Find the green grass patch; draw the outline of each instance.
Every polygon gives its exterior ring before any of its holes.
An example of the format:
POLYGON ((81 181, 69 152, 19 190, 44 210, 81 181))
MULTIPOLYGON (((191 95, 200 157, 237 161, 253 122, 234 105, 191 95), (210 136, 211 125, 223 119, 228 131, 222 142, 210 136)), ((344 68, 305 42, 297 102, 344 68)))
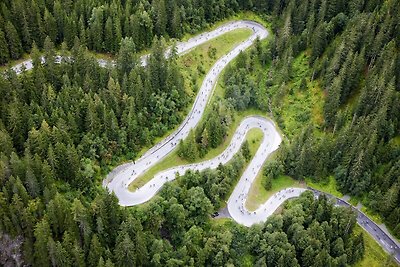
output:
POLYGON ((351 205, 356 206, 357 206, 360 201, 360 200, 359 198, 355 196, 351 196, 349 200, 348 201, 351 205))
POLYGON ((277 94, 284 94, 283 100, 281 100, 280 107, 276 109, 283 122, 281 126, 283 131, 288 135, 289 139, 297 135, 302 131, 304 124, 311 123, 318 126, 322 125, 323 121, 323 111, 324 95, 317 81, 311 81, 307 79, 312 71, 309 66, 308 57, 305 52, 304 52, 294 59, 292 69, 292 79, 287 85, 282 88, 274 89, 281 91, 277 94), (301 90, 301 83, 304 78, 306 82, 306 88, 301 90))
POLYGON ((363 259, 353 266, 357 267, 394 267, 398 266, 394 261, 394 259, 382 249, 378 243, 364 230, 357 224, 354 229, 355 234, 363 233, 364 238, 365 252, 363 259))
POLYGON ((308 186, 313 188, 333 195, 340 198, 344 195, 337 190, 337 186, 335 178, 332 176, 330 176, 327 181, 319 182, 313 182, 311 179, 307 178, 305 179, 308 186))
POLYGON ((254 128, 250 130, 249 131, 247 134, 247 137, 246 137, 249 143, 249 146, 250 154, 254 156, 259 147, 264 135, 262 130, 257 128, 254 128))
POLYGON ((236 45, 250 37, 253 32, 249 29, 236 29, 213 39, 195 48, 188 53, 178 58, 177 62, 185 79, 185 87, 190 95, 193 96, 197 93, 197 88, 199 88, 205 76, 218 59, 233 49, 236 45))
POLYGON ((397 136, 390 141, 396 146, 400 146, 400 136, 397 136))
POLYGON ((256 210, 259 206, 261 204, 268 200, 272 195, 281 190, 290 187, 304 187, 304 184, 288 176, 284 176, 282 175, 272 180, 272 188, 267 191, 263 185, 263 181, 264 177, 262 172, 259 172, 255 180, 251 186, 245 205, 248 210, 252 211, 256 210))
POLYGON ((141 187, 147 183, 149 181, 158 173, 162 171, 172 167, 177 166, 188 164, 189 163, 185 160, 180 158, 177 154, 177 149, 175 148, 174 150, 161 161, 152 167, 142 175, 138 177, 130 184, 128 190, 133 191, 141 187))

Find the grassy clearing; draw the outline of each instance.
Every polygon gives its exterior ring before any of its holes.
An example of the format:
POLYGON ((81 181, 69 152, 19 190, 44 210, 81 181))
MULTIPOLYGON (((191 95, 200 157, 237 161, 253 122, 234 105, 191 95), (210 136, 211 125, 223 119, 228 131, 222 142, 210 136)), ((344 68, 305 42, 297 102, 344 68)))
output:
POLYGON ((360 201, 360 200, 359 198, 355 196, 351 196, 349 200, 347 201, 354 206, 357 206, 360 201))
POLYGON ((281 93, 285 93, 285 97, 281 101, 281 107, 277 110, 283 122, 281 125, 283 131, 287 134, 290 139, 299 134, 302 130, 305 123, 311 123, 318 126, 323 124, 323 110, 324 96, 319 84, 315 81, 310 81, 306 78, 309 77, 312 70, 309 68, 308 57, 304 52, 293 60, 292 74, 293 78, 286 88, 283 88, 281 93), (303 90, 300 87, 303 79, 306 79, 306 83, 307 89, 303 90))
POLYGON ((282 175, 272 180, 272 187, 270 190, 266 190, 262 184, 263 176, 262 172, 259 172, 255 180, 251 186, 247 200, 245 204, 246 208, 251 211, 257 210, 258 206, 268 200, 272 195, 279 191, 288 187, 304 187, 304 184, 302 184, 298 181, 288 176, 284 176, 282 175))
POLYGON ((251 155, 255 155, 255 154, 259 147, 261 142, 263 139, 263 135, 264 135, 261 129, 255 128, 252 129, 248 131, 246 138, 248 140, 250 153, 251 155))
POLYGON ((312 179, 306 178, 307 187, 308 186, 314 188, 318 190, 326 192, 333 195, 337 197, 343 197, 343 194, 338 191, 336 181, 334 177, 330 176, 328 181, 322 182, 318 182, 316 183, 311 180, 312 179))
POLYGON ((201 86, 201 83, 205 76, 218 59, 233 49, 237 44, 251 36, 252 32, 250 29, 237 29, 215 38, 195 48, 190 52, 178 58, 177 62, 185 79, 185 87, 191 97, 197 93, 197 89, 201 86))
POLYGON ((160 162, 154 166, 152 167, 144 174, 138 177, 130 184, 128 190, 133 191, 140 187, 144 185, 149 181, 159 172, 163 170, 165 170, 174 166, 178 166, 187 164, 189 163, 185 160, 180 158, 177 154, 177 149, 174 149, 173 151, 160 162))
POLYGON ((101 53, 93 51, 90 51, 89 49, 88 53, 97 59, 101 59, 108 60, 108 61, 115 60, 116 58, 116 54, 106 53, 101 53))
POLYGON ((373 238, 365 231, 358 225, 355 225, 354 233, 358 234, 362 232, 364 237, 365 253, 363 259, 353 266, 357 267, 396 267, 397 265, 391 257, 391 256, 387 254, 373 238))

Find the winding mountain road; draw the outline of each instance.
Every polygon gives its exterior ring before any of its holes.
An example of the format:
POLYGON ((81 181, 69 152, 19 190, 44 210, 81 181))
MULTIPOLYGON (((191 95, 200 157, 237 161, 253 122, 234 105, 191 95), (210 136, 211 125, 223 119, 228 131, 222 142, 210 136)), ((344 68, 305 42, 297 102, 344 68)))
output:
MULTIPOLYGON (((240 53, 252 45, 256 38, 265 39, 268 35, 267 30, 259 24, 251 21, 236 21, 222 26, 208 33, 204 33, 177 45, 178 54, 184 53, 196 46, 225 33, 240 28, 247 28, 252 30, 253 34, 246 40, 237 45, 227 54, 220 58, 206 75, 189 114, 176 131, 154 146, 135 162, 128 163, 118 167, 110 173, 103 183, 105 187, 114 192, 119 200, 120 205, 129 206, 140 204, 149 200, 160 190, 164 183, 174 180, 178 172, 181 176, 189 169, 200 171, 209 168, 214 169, 220 164, 226 164, 239 150, 245 138, 246 134, 250 129, 257 128, 261 129, 264 135, 260 146, 252 160, 247 167, 230 197, 227 206, 231 217, 238 222, 247 226, 264 221, 287 199, 298 196, 306 190, 302 188, 291 188, 285 193, 270 199, 256 210, 251 212, 246 210, 245 203, 250 187, 268 156, 279 147, 282 139, 272 121, 259 116, 251 116, 244 119, 239 126, 233 136, 230 144, 223 153, 212 159, 204 162, 175 167, 159 172, 148 183, 132 192, 128 188, 129 184, 159 162, 173 150, 181 140, 188 136, 190 129, 195 128, 201 119, 219 76, 224 67, 240 53)), ((145 64, 145 58, 142 58, 142 64, 145 64)))
MULTIPOLYGON (((310 190, 317 196, 323 192, 311 189, 297 188, 288 188, 277 193, 271 197, 255 211, 249 211, 244 207, 251 186, 263 164, 270 154, 278 148, 282 139, 273 122, 263 117, 257 116, 246 117, 240 124, 233 136, 230 144, 225 151, 213 159, 198 163, 175 167, 159 172, 148 183, 132 192, 128 190, 129 184, 143 174, 169 154, 176 147, 180 140, 184 139, 188 136, 190 129, 195 128, 199 122, 209 101, 219 76, 224 67, 243 51, 250 47, 257 38, 262 39, 268 37, 268 31, 261 25, 252 21, 235 21, 223 25, 212 31, 201 34, 188 40, 177 44, 176 49, 178 55, 184 54, 193 48, 227 32, 240 28, 247 28, 252 30, 253 34, 246 40, 240 43, 227 54, 223 56, 218 60, 207 74, 204 80, 190 112, 177 130, 150 149, 140 158, 134 162, 127 163, 119 166, 112 171, 103 182, 103 186, 115 193, 121 206, 131 206, 143 203, 151 199, 162 187, 166 182, 174 180, 177 173, 182 175, 189 169, 200 171, 209 168, 214 169, 220 164, 226 164, 239 150, 249 129, 258 128, 263 131, 263 138, 259 148, 252 160, 247 167, 227 202, 227 208, 231 217, 238 223, 248 226, 265 221, 275 210, 287 200, 298 196, 306 190, 310 190)), ((395 260, 400 264, 400 251, 398 242, 384 231, 363 213, 343 200, 330 196, 335 199, 337 205, 350 206, 358 212, 357 222, 390 254, 392 254, 395 260)), ((17 74, 33 68, 31 59, 11 67, 17 74)), ((116 63, 103 60, 97 60, 101 66, 112 66, 116 63)), ((146 65, 147 55, 141 58, 142 65, 146 65)), ((60 63, 61 57, 57 56, 55 61, 60 63)), ((169 50, 165 53, 168 57, 169 50)))

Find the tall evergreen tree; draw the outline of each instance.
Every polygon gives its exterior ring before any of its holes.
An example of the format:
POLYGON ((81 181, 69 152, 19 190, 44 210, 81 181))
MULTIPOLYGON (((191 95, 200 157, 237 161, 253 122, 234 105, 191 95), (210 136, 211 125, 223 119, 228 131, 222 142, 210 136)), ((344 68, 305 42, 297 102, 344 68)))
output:
POLYGON ((49 266, 50 264, 50 256, 48 250, 48 242, 50 237, 51 239, 51 233, 49 225, 45 216, 41 221, 37 223, 34 234, 35 235, 34 254, 34 261, 35 265, 40 266, 49 266))
POLYGON ((13 24, 9 21, 8 21, 5 28, 7 41, 10 53, 10 57, 13 59, 18 59, 21 55, 22 51, 22 47, 20 39, 16 30, 13 24))
POLYGON ((0 65, 7 63, 10 57, 9 51, 6 38, 5 37, 4 33, 0 28, 0 65))

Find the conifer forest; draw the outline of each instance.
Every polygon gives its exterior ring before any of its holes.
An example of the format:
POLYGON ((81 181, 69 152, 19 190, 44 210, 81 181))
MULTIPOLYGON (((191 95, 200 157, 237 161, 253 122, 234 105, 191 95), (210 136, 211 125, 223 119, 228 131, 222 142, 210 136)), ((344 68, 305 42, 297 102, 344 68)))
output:
POLYGON ((0 266, 85 266, 89 267, 134 266, 339 266, 399 266, 400 259, 400 2, 395 0, 0 0, 0 266), (145 192, 147 198, 136 205, 125 205, 123 197, 145 192), (273 149, 272 134, 260 124, 264 122, 280 137, 273 149), (245 218, 262 218, 251 226, 236 218, 245 218), (252 118, 262 121, 254 126, 240 124, 252 118), (172 178, 162 176, 173 167, 182 172, 171 172, 172 178), (246 190, 237 197, 236 192, 242 184, 246 190), (182 45, 197 44, 182 52, 182 45), (233 29, 225 30, 230 25, 240 25, 233 29), (214 31, 216 36, 206 35, 214 31))

